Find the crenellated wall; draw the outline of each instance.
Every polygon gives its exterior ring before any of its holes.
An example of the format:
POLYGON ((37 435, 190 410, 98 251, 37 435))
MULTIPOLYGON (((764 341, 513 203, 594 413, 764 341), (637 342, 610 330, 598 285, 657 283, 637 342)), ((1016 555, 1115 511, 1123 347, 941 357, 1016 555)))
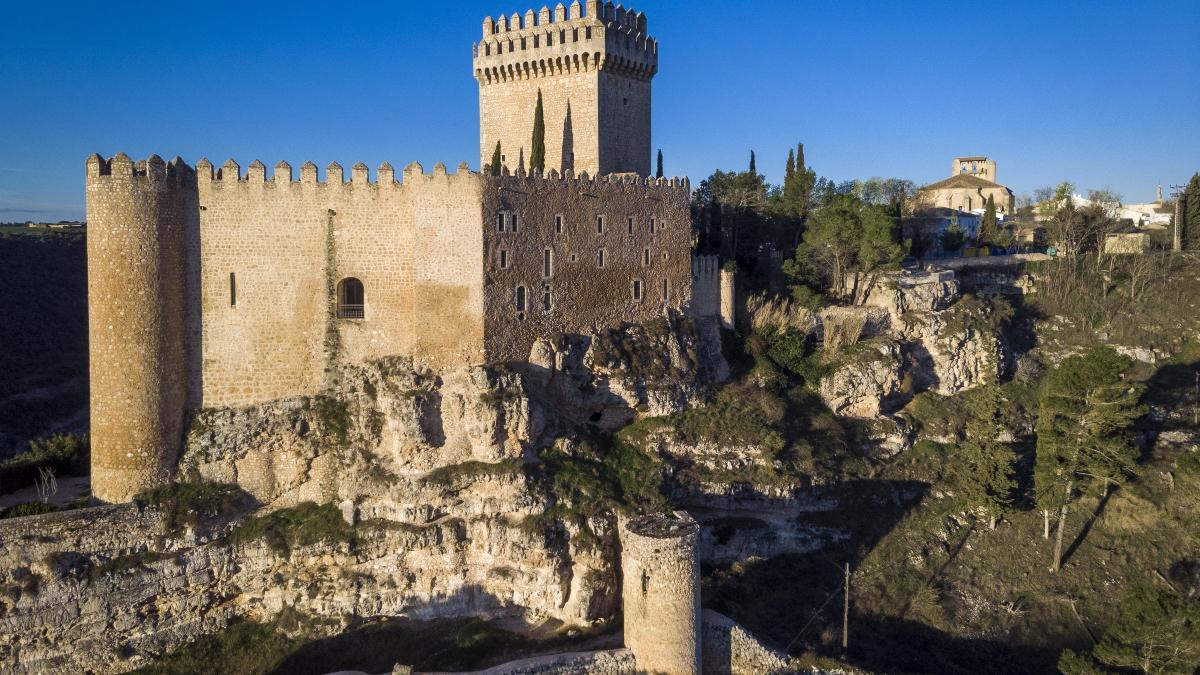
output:
POLYGON ((165 482, 173 468, 182 432, 183 413, 187 403, 187 302, 185 268, 187 239, 196 227, 195 179, 191 168, 177 158, 168 165, 157 155, 135 163, 122 153, 106 160, 95 154, 86 163, 89 280, 88 286, 92 483, 93 496, 105 501, 125 501, 136 492, 165 482))
POLYGON ((166 482, 172 471, 187 408, 241 406, 322 392, 343 365, 356 365, 387 356, 409 356, 417 366, 440 370, 464 364, 527 360, 534 341, 560 332, 583 333, 663 316, 666 310, 686 311, 693 296, 688 180, 548 173, 544 176, 472 174, 463 163, 454 174, 438 163, 431 174, 412 162, 398 179, 389 163, 379 167, 374 181, 365 164, 352 166, 348 182, 340 164, 329 164, 321 181, 316 164, 304 163, 297 178, 287 162, 277 163, 271 176, 258 160, 244 170, 231 159, 218 168, 202 159, 194 171, 179 159, 169 166, 156 157, 136 164, 121 154, 108 161, 96 156, 88 160, 88 183, 94 490, 103 501, 124 501, 141 489, 166 482), (350 278, 362 283, 363 297, 352 313, 339 312, 339 286, 350 278), (516 308, 516 287, 525 288, 525 308, 516 308), (497 215, 506 214, 503 232, 497 228, 497 215), (597 231, 597 216, 605 216, 604 232, 597 231), (546 250, 552 257, 550 274, 545 268, 546 250))
POLYGON ((541 11, 484 20, 482 41, 473 44, 473 66, 480 93, 480 143, 481 165, 490 164, 497 141, 501 143, 502 163, 512 168, 529 167, 534 113, 538 92, 542 92, 545 127, 546 168, 600 174, 629 172, 648 175, 650 164, 650 82, 658 68, 658 42, 646 34, 645 14, 591 1, 583 8, 578 2, 541 11))

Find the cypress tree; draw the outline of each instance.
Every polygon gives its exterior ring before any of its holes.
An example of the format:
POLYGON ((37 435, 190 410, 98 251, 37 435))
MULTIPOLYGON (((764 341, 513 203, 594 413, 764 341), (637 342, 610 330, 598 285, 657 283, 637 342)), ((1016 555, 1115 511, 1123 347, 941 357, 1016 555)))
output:
POLYGON ((756 174, 756 163, 755 154, 753 150, 751 150, 750 157, 749 172, 752 176, 756 174))
POLYGON ((493 154, 491 162, 488 168, 491 174, 497 176, 501 174, 502 157, 501 150, 501 145, 500 141, 497 141, 493 154))
POLYGON ((663 154, 660 148, 657 153, 656 178, 663 178, 664 174, 663 165, 663 154))
POLYGON ((796 173, 803 173, 806 169, 803 143, 798 143, 796 155, 795 167, 796 173))
POLYGON ((993 196, 989 195, 986 202, 986 206, 985 210, 976 239, 978 243, 990 243, 995 239, 997 232, 997 218, 995 204, 993 196))
POLYGON ((539 89, 535 108, 530 161, 530 173, 535 174, 540 174, 544 171, 545 159, 545 130, 542 95, 539 89))
POLYGON ((785 170, 785 183, 792 178, 795 172, 795 161, 794 150, 789 149, 789 153, 787 158, 785 170))

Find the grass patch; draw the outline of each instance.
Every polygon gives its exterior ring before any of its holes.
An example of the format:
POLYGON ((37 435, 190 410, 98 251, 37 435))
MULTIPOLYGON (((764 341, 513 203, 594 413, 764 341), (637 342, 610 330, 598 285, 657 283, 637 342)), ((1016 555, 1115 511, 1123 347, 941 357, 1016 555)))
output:
POLYGON ((178 533, 189 527, 194 527, 203 520, 231 515, 249 506, 251 501, 248 495, 236 485, 220 483, 174 483, 167 486, 141 492, 134 497, 134 501, 140 504, 157 506, 163 510, 167 532, 178 533))
POLYGON ((116 557, 92 567, 89 573, 89 579, 93 583, 109 575, 119 575, 134 570, 141 570, 151 563, 178 557, 177 552, 161 551, 157 552, 148 550, 132 554, 116 557))
POLYGON ((230 532, 228 540, 232 545, 244 545, 261 539, 274 551, 287 557, 296 548, 309 546, 322 542, 356 544, 356 534, 353 527, 345 522, 339 509, 332 504, 317 504, 313 502, 304 502, 294 507, 278 510, 264 516, 257 516, 246 519, 230 532))
POLYGON ((0 511, 0 519, 4 519, 43 514, 58 511, 58 507, 48 503, 40 501, 33 501, 14 505, 0 511))

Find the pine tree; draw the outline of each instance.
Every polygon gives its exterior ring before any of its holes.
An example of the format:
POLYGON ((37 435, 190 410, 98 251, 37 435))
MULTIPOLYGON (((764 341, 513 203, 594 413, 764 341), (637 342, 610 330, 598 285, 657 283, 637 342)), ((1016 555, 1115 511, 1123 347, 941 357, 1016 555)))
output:
POLYGON ((756 169, 756 163, 755 152, 751 149, 750 156, 750 160, 748 172, 752 176, 757 174, 756 169))
POLYGON ((793 150, 789 149, 785 170, 785 184, 794 177, 795 170, 795 158, 793 150))
POLYGON ((545 163, 545 129, 542 94, 539 88, 535 110, 531 146, 530 169, 531 174, 540 174, 544 171, 545 163))
POLYGON ((1073 499, 1077 481, 1087 478, 1103 478, 1106 492, 1111 481, 1119 482, 1134 472, 1138 451, 1130 437, 1130 426, 1145 410, 1138 402, 1141 390, 1125 380, 1123 374, 1132 361, 1109 347, 1094 347, 1062 361, 1048 377, 1040 400, 1035 471, 1035 490, 1039 508, 1059 511, 1051 571, 1061 570, 1062 546, 1068 508, 1073 499))
POLYGON ((993 196, 989 195, 986 202, 986 207, 976 239, 978 243, 983 244, 993 243, 997 234, 998 224, 995 204, 993 196))
POLYGON ((500 141, 497 141, 492 157, 491 163, 488 166, 488 171, 495 176, 501 175, 502 167, 502 160, 501 145, 500 141))
POLYGON ((982 514, 987 521, 990 529, 994 529, 997 520, 1011 503, 1013 490, 1016 486, 1012 473, 1017 456, 1010 445, 999 440, 1009 426, 1004 418, 1005 402, 998 386, 992 385, 985 387, 972 397, 971 416, 965 425, 966 439, 956 450, 955 483, 968 507, 982 514))
POLYGON ((657 153, 656 172, 656 178, 664 178, 663 161, 663 154, 660 148, 657 153))

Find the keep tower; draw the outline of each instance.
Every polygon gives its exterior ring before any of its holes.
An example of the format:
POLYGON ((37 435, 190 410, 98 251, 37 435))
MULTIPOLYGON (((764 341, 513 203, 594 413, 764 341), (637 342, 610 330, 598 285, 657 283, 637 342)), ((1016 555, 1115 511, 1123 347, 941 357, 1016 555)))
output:
POLYGON ((658 43, 647 34, 646 14, 608 2, 574 0, 569 7, 560 4, 493 20, 490 16, 483 21, 482 39, 473 45, 473 65, 480 96, 480 167, 490 163, 499 140, 504 164, 515 171, 523 161, 528 171, 537 94, 542 91, 545 128, 545 170, 591 174, 626 173, 649 174, 651 149, 651 82, 658 66, 658 43))

